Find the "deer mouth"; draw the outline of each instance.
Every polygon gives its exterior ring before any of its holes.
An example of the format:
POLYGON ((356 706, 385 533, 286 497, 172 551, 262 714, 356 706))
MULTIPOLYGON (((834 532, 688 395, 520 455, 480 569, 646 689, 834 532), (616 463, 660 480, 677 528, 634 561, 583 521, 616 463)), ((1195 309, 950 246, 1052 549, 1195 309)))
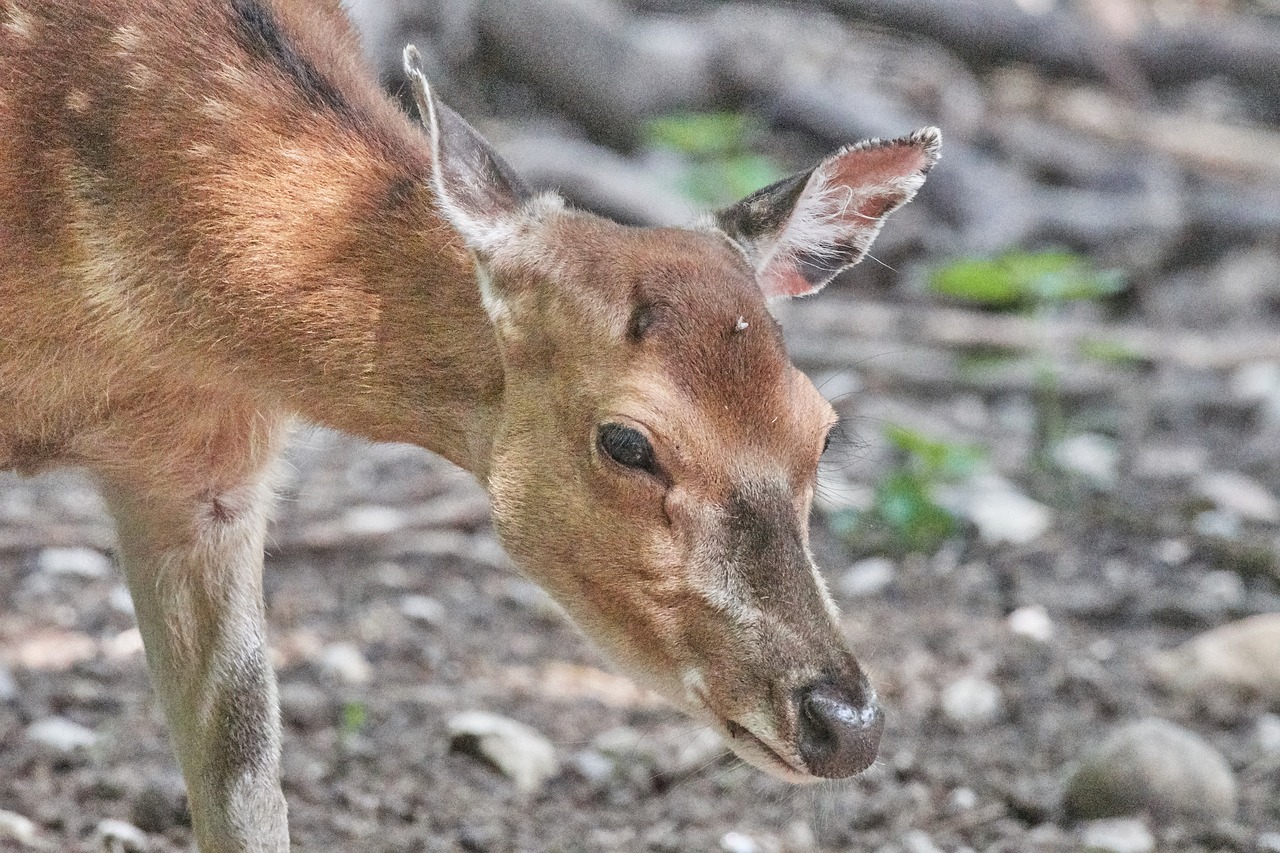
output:
POLYGON ((797 777, 806 780, 814 778, 810 774, 798 768, 779 754, 775 749, 745 726, 733 720, 727 720, 723 722, 725 732, 737 752, 737 746, 746 745, 755 756, 762 757, 773 766, 768 768, 782 775, 790 781, 796 781, 797 777))

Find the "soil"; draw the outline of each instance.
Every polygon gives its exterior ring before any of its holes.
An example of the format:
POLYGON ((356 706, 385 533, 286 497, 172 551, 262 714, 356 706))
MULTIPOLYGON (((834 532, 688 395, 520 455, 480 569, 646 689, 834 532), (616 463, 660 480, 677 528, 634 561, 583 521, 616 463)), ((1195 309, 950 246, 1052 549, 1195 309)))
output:
MULTIPOLYGON (((887 588, 844 604, 844 628, 879 689, 889 716, 879 761, 855 781, 796 788, 768 777, 707 746, 695 727, 609 671, 608 665, 497 552, 476 484, 423 451, 400 446, 372 446, 319 430, 303 436, 293 454, 267 571, 267 600, 285 717, 284 782, 298 850, 637 851, 779 850, 784 851, 906 850, 1063 851, 1082 849, 1078 832, 1060 813, 1065 769, 1120 721, 1154 714, 1188 727, 1221 749, 1238 776, 1243 801, 1236 821, 1211 825, 1176 823, 1155 826, 1160 851, 1255 851, 1260 833, 1280 831, 1280 767, 1254 743, 1265 706, 1176 698, 1157 689, 1146 667, 1150 654, 1240 614, 1277 608, 1276 578, 1253 576, 1242 601, 1215 609, 1195 590, 1218 558, 1195 545, 1181 566, 1169 566, 1170 538, 1157 521, 1104 515, 1104 501, 1084 501, 1031 547, 987 547, 970 534, 953 540, 937 556, 901 558, 887 588), (505 714, 540 731, 554 743, 565 769, 534 794, 521 794, 509 780, 471 756, 448 749, 447 718, 470 708, 505 714), (976 674, 999 685, 1002 708, 993 720, 971 728, 952 721, 940 710, 940 691, 961 676, 976 674), (630 726, 659 758, 600 774, 585 752, 599 735, 630 726), (1005 616, 1026 602, 1047 608, 1055 631, 1047 643, 1010 633, 1005 616), (355 671, 344 680, 320 662, 333 644, 355 645, 371 667, 367 683, 355 671), (406 595, 430 596, 445 607, 440 620, 408 618, 400 609, 406 595), (684 746, 705 757, 671 760, 684 746)), ((0 479, 7 530, 26 530, 34 542, 0 556, 0 642, 17 688, 0 706, 0 807, 34 819, 49 850, 88 851, 98 822, 115 817, 144 827, 155 851, 192 849, 180 782, 116 577, 51 574, 38 566, 40 529, 100 538, 104 516, 88 481, 65 472, 33 480, 0 479), (56 713, 98 732, 98 746, 70 757, 34 744, 22 734, 33 721, 56 713)), ((837 575, 854 556, 818 519, 814 540, 819 559, 837 575)))

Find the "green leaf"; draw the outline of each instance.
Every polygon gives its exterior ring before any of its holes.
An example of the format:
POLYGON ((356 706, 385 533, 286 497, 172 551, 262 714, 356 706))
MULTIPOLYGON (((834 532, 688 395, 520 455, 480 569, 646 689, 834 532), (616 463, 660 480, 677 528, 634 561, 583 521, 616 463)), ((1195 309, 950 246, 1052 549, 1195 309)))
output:
POLYGON ((1028 252, 1012 251, 993 258, 977 258, 957 260, 933 271, 927 285, 934 292, 957 299, 997 307, 1008 307, 1026 304, 1048 304, 1110 296, 1122 291, 1125 285, 1123 274, 1117 270, 1096 270, 1081 257, 1065 251, 1028 252))
POLYGON ((756 129, 751 119, 744 114, 728 112, 712 112, 708 113, 681 113, 654 118, 648 123, 646 136, 651 145, 670 149, 696 157, 723 157, 743 151, 749 134, 756 129))

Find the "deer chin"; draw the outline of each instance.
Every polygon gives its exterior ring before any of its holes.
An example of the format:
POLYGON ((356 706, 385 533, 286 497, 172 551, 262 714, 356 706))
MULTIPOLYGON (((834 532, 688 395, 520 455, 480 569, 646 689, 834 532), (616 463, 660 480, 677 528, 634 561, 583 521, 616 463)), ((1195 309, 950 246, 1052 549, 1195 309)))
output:
POLYGON ((693 690, 682 704, 686 713, 691 717, 712 726, 733 754, 750 765, 774 777, 792 784, 812 784, 822 779, 807 770, 803 761, 790 750, 770 743, 774 738, 757 734, 758 730, 767 727, 758 723, 752 727, 717 713, 700 690, 693 690))

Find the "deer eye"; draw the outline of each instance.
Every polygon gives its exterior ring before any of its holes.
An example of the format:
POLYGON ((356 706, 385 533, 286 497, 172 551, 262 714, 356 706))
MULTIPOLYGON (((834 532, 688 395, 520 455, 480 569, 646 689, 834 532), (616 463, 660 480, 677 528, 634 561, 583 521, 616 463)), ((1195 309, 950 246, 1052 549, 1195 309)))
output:
POLYGON ((625 467, 653 474, 658 473, 652 445, 646 437, 637 430, 615 423, 607 423, 600 426, 597 439, 600 450, 612 460, 625 467))

